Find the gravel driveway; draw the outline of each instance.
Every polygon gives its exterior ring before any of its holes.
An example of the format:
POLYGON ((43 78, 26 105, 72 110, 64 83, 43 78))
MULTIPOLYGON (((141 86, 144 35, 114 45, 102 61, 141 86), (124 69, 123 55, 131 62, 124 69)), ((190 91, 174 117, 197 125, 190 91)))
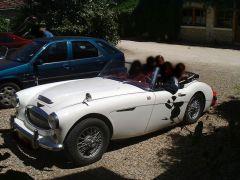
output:
POLYGON ((239 128, 240 106, 240 52, 235 50, 194 47, 163 44, 144 42, 123 41, 118 45, 126 54, 126 58, 131 60, 135 59, 139 59, 144 61, 147 56, 161 54, 168 60, 175 63, 180 61, 186 63, 188 70, 200 74, 201 80, 211 85, 218 92, 220 104, 216 108, 211 110, 202 117, 203 127, 201 129, 201 123, 187 126, 177 126, 142 137, 116 142, 112 142, 107 152, 101 161, 86 167, 76 168, 66 159, 63 152, 51 152, 41 149, 34 151, 15 140, 9 128, 8 122, 10 114, 15 110, 0 110, 0 179, 10 177, 30 179, 49 179, 53 178, 66 179, 125 179, 195 179, 239 179, 240 159, 240 136, 237 127, 239 128))

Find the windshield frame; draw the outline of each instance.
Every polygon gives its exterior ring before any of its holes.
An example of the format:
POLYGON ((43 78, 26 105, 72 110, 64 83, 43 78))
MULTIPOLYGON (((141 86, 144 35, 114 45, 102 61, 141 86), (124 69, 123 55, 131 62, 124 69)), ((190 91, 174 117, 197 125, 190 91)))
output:
MULTIPOLYGON (((148 88, 144 87, 143 83, 141 84, 140 82, 132 80, 133 79, 121 80, 123 79, 116 77, 118 76, 110 75, 104 75, 104 72, 114 63, 116 63, 112 60, 110 60, 105 66, 102 70, 98 75, 97 77, 99 77, 113 80, 121 82, 125 84, 129 84, 137 87, 147 91, 155 91, 155 85, 158 78, 158 74, 160 73, 160 68, 158 67, 156 67, 152 74, 152 77, 148 88)), ((124 63, 125 65, 127 64, 131 65, 133 63, 131 62, 118 62, 120 63, 124 63)))

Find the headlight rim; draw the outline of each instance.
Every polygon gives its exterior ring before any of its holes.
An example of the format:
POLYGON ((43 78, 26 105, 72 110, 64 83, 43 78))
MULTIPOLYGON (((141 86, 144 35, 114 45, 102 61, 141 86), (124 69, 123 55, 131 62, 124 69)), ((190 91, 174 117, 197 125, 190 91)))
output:
POLYGON ((12 103, 11 101, 13 107, 15 108, 19 108, 20 106, 20 100, 18 95, 16 93, 12 99, 12 103))
POLYGON ((48 123, 50 128, 54 130, 59 128, 59 119, 56 113, 52 112, 54 113, 51 113, 48 117, 48 123))

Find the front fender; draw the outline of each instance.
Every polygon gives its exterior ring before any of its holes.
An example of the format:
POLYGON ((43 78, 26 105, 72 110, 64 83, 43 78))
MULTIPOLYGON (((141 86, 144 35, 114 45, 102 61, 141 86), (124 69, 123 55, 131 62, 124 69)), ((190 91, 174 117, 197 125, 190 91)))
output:
POLYGON ((213 93, 212 89, 208 84, 201 82, 196 81, 194 82, 193 82, 188 85, 183 89, 178 92, 180 92, 187 95, 186 98, 188 100, 190 100, 193 96, 195 94, 198 92, 200 92, 204 94, 205 99, 206 103, 205 101, 205 107, 204 112, 208 110, 208 109, 211 105, 211 103, 213 99, 213 93))
POLYGON ((110 118, 109 115, 109 113, 104 106, 99 106, 98 103, 90 102, 88 102, 88 105, 83 103, 74 105, 60 110, 56 112, 55 112, 59 118, 60 132, 59 130, 60 133, 58 134, 59 142, 63 143, 66 137, 74 125, 79 122, 82 118, 90 114, 98 114, 103 116, 110 120, 111 125, 114 127, 113 123, 110 118))

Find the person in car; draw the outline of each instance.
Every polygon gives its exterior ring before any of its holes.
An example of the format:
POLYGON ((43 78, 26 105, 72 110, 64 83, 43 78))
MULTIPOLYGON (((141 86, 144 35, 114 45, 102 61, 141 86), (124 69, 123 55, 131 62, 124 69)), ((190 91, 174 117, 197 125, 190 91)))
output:
POLYGON ((143 72, 142 69, 142 65, 140 61, 139 60, 135 60, 132 64, 130 69, 129 72, 129 79, 131 79, 135 81, 139 81, 145 83, 146 83, 146 77, 143 72))
POLYGON ((185 74, 185 70, 186 68, 184 64, 183 63, 179 63, 175 66, 174 71, 174 75, 178 80, 179 82, 187 78, 187 76, 185 74))
POLYGON ((152 74, 156 66, 155 58, 152 56, 151 56, 147 58, 146 63, 143 67, 143 70, 145 75, 150 77, 152 74))
POLYGON ((174 77, 174 70, 173 65, 169 62, 165 62, 162 66, 162 67, 160 71, 160 78, 159 76, 157 86, 164 89, 169 92, 173 94, 174 94, 178 91, 179 87, 178 81, 176 77, 174 77))
POLYGON ((159 55, 155 57, 155 62, 157 67, 161 68, 165 61, 163 56, 159 55))

